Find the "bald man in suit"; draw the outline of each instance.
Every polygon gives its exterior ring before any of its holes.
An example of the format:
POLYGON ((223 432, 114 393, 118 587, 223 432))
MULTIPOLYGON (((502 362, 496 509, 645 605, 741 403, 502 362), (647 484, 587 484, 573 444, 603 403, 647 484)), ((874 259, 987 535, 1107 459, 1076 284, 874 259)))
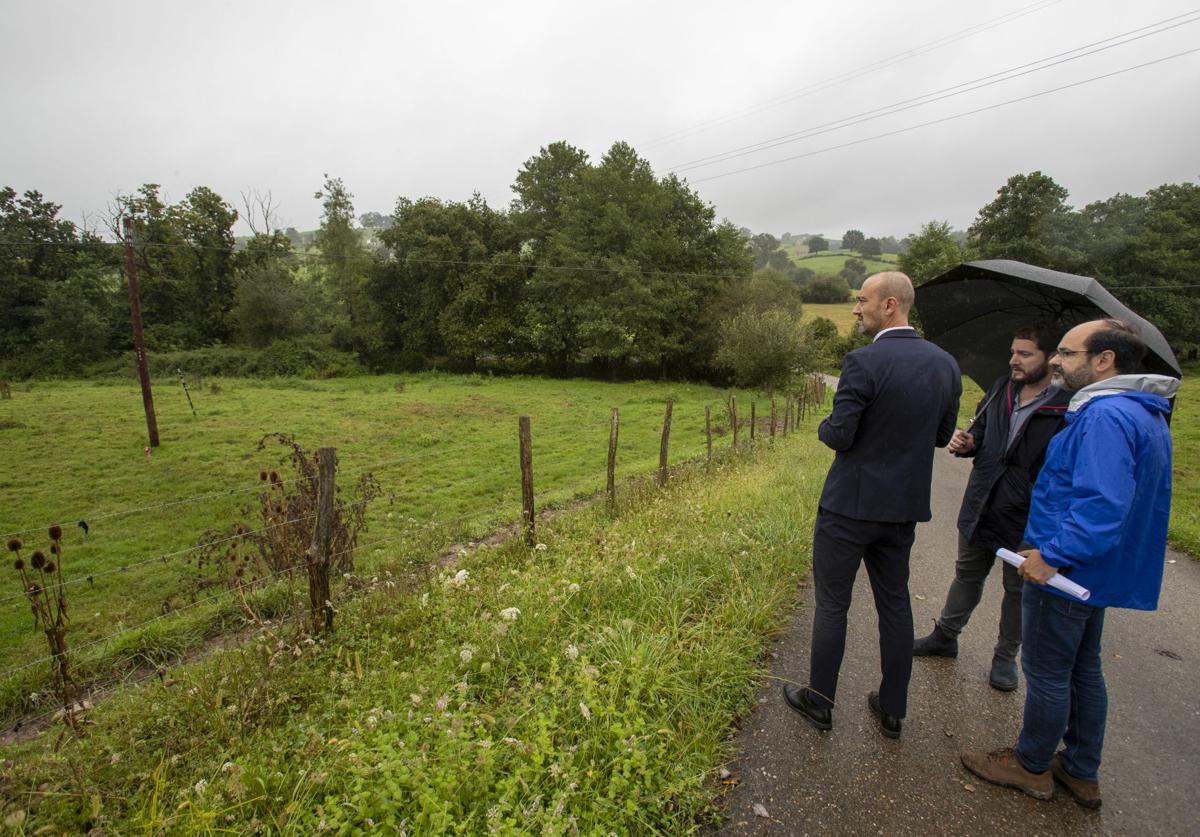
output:
POLYGON ((930 520, 930 493, 934 448, 946 446, 953 435, 962 388, 960 371, 952 356, 920 337, 907 320, 914 298, 912 282, 901 272, 883 272, 868 278, 856 298, 857 329, 874 342, 845 355, 831 414, 817 429, 820 440, 837 452, 823 489, 814 532, 813 567, 815 602, 808 687, 784 686, 784 700, 818 729, 832 729, 832 710, 845 646, 847 615, 858 565, 865 562, 878 615, 882 677, 878 691, 869 692, 867 703, 883 735, 898 739, 907 706, 907 694, 912 665, 912 613, 908 587, 909 559, 917 522, 930 520))

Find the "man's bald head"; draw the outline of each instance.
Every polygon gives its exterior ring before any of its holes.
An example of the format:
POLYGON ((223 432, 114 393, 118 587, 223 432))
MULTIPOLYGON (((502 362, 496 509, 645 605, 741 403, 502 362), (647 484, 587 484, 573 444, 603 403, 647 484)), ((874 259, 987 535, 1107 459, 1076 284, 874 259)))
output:
POLYGON ((895 299, 900 313, 906 317, 915 301, 915 292, 910 278, 904 273, 897 271, 886 271, 871 275, 864 283, 863 289, 867 290, 869 283, 873 295, 877 293, 881 301, 891 298, 895 299))
POLYGON ((908 326, 908 313, 914 301, 914 293, 911 281, 904 273, 889 271, 875 274, 867 278, 857 295, 854 313, 858 320, 858 331, 872 338, 883 329, 908 326))

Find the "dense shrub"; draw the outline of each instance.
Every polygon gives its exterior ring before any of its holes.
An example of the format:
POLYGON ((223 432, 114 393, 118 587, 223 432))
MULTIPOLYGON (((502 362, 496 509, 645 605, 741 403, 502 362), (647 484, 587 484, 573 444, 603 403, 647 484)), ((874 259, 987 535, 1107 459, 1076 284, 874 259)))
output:
MULTIPOLYGON (((199 349, 149 354, 151 376, 164 376, 182 372, 190 376, 271 378, 276 377, 330 378, 360 374, 365 371, 354 354, 334 349, 319 340, 308 338, 296 338, 276 341, 261 349, 226 346, 215 346, 199 349)), ((89 370, 91 375, 99 376, 115 374, 134 376, 136 372, 133 356, 129 354, 123 358, 102 363, 89 370)))

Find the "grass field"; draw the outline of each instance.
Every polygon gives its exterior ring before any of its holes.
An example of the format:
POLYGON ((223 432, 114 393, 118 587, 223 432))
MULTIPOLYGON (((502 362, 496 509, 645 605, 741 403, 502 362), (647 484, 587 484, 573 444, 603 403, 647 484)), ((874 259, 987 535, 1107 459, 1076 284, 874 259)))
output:
MULTIPOLYGON (((288 432, 310 451, 324 444, 337 447, 341 490, 347 491, 356 475, 371 470, 387 493, 369 509, 368 526, 356 554, 357 566, 367 572, 384 557, 411 554, 424 561, 430 552, 470 540, 518 518, 521 506, 516 416, 532 416, 535 481, 538 508, 603 489, 611 407, 621 408, 618 481, 656 468, 665 400, 675 399, 670 461, 674 464, 705 452, 704 407, 712 404, 717 446, 728 446, 722 391, 700 385, 426 375, 406 376, 400 393, 394 376, 312 382, 213 381, 192 389, 198 415, 192 416, 180 386, 161 383, 155 392, 162 446, 146 456, 144 416, 136 383, 36 383, 0 403, 0 432, 4 448, 0 531, 19 534, 29 550, 48 547, 44 525, 59 522, 67 532, 61 564, 70 590, 70 647, 80 650, 76 667, 85 674, 154 664, 173 657, 238 615, 233 600, 193 606, 195 569, 187 552, 208 529, 228 529, 258 493, 260 468, 278 468, 287 479, 286 450, 277 445, 256 453, 255 445, 266 432, 288 432), (86 538, 76 521, 90 524, 86 538)), ((35 631, 12 564, 0 577, 0 644, 6 672, 46 655, 45 639, 35 631)), ((30 666, 0 684, 0 718, 35 708, 45 675, 44 666, 30 666)), ((745 417, 751 395, 738 393, 745 417)))
POLYGON ((847 302, 840 304, 830 304, 804 303, 802 310, 802 322, 822 317, 831 320, 843 336, 856 325, 856 319, 853 314, 854 303, 847 302))
POLYGON ((813 270, 816 274, 835 275, 840 272, 849 258, 856 258, 864 262, 869 274, 877 272, 896 269, 896 254, 884 254, 878 259, 865 258, 856 253, 848 251, 812 254, 798 253, 795 247, 785 248, 794 264, 813 270))
MULTIPOLYGON (((337 633, 314 644, 276 639, 248 643, 111 697, 89 713, 88 734, 56 744, 52 736, 5 748, 0 817, 29 834, 50 823, 64 832, 153 833, 374 831, 420 833, 688 833, 707 817, 719 792, 714 773, 727 756, 733 719, 749 707, 767 640, 786 619, 807 566, 813 510, 830 454, 814 438, 815 415, 798 432, 734 457, 682 468, 665 491, 650 486, 628 491, 611 517, 598 502, 543 523, 536 550, 512 541, 466 554, 456 566, 415 586, 391 583, 406 571, 401 556, 386 554, 375 566, 378 582, 338 606, 337 633)), ((664 390, 650 385, 608 390, 594 385, 528 381, 542 405, 571 393, 581 425, 585 402, 602 408, 621 392, 657 400, 664 390)), ((438 403, 465 405, 462 392, 443 380, 438 403)), ((676 388, 693 406, 714 392, 676 388)))

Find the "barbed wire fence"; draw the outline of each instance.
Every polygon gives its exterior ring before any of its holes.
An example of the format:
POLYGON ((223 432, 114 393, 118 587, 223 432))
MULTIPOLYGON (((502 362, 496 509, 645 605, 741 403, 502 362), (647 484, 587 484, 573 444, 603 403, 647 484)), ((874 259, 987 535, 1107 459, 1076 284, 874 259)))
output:
MULTIPOLYGON (((10 665, 0 670, 0 722, 13 733, 39 727, 54 719, 90 708, 95 697, 108 689, 165 676, 165 670, 195 657, 208 637, 254 624, 247 597, 263 597, 287 584, 294 586, 321 547, 318 533, 329 528, 329 509, 319 508, 316 512, 288 517, 257 528, 238 527, 232 533, 198 538, 195 545, 135 556, 100 570, 65 575, 60 582, 64 595, 78 597, 86 593, 109 599, 123 595, 111 582, 125 577, 139 584, 157 584, 163 592, 188 579, 182 572, 163 573, 163 565, 180 565, 205 550, 241 544, 290 527, 313 533, 313 544, 306 557, 203 596, 194 590, 190 601, 183 602, 184 585, 164 596, 161 612, 128 625, 120 620, 115 628, 67 648, 76 681, 69 696, 54 693, 50 668, 61 661, 56 654, 36 654, 34 640, 40 626, 0 633, 0 647, 7 647, 10 665), (159 629, 180 631, 174 641, 157 646, 150 634, 159 629)), ((629 479, 652 478, 661 486, 669 483, 673 469, 768 443, 795 431, 806 416, 828 402, 824 377, 810 374, 789 395, 771 399, 761 418, 752 399, 748 417, 740 417, 733 396, 724 405, 724 424, 713 424, 711 404, 704 406, 704 446, 701 454, 670 460, 670 434, 677 417, 673 401, 666 402, 656 466, 647 455, 623 465, 629 479), (728 446, 714 450, 714 438, 730 437, 728 446)), ((616 471, 620 409, 610 410, 606 480, 602 490, 590 476, 559 479, 552 475, 556 466, 578 463, 578 453, 560 451, 560 444, 578 437, 578 430, 539 435, 535 457, 530 417, 518 417, 520 485, 503 491, 503 503, 521 497, 517 522, 502 525, 531 546, 536 542, 537 505, 602 493, 609 509, 617 509, 616 471), (534 466, 539 476, 535 493, 534 466)), ((436 563, 448 537, 460 535, 467 541, 472 525, 511 521, 513 511, 486 506, 458 516, 404 517, 385 535, 320 556, 326 567, 343 557, 351 567, 354 555, 388 546, 420 545, 425 551, 418 557, 425 570, 436 563)), ((90 523, 175 512, 184 507, 250 495, 266 489, 261 481, 127 508, 61 517, 90 523)), ((386 459, 344 471, 328 470, 326 493, 332 499, 336 484, 378 476, 395 467, 410 477, 409 466, 479 451, 479 445, 469 443, 386 459)), ((336 603, 360 592, 361 585, 342 582, 311 607, 322 610, 331 629, 336 603)), ((442 486, 458 492, 495 485, 494 475, 482 474, 442 486)), ((292 478, 272 475, 271 484, 295 488, 322 482, 322 478, 301 474, 292 478)), ((0 595, 0 611, 28 604, 30 589, 0 595)), ((0 536, 6 544, 56 525, 49 521, 44 527, 24 526, 0 536)), ((385 494, 390 503, 428 493, 429 487, 414 486, 410 490, 385 494)), ((155 526, 146 525, 129 530, 138 539, 154 534, 155 526)), ((98 542, 84 528, 75 549, 98 542)), ((79 619, 78 628, 96 628, 79 619)), ((444 560, 463 551, 451 549, 444 560)), ((287 598, 301 598, 292 589, 287 598)))

